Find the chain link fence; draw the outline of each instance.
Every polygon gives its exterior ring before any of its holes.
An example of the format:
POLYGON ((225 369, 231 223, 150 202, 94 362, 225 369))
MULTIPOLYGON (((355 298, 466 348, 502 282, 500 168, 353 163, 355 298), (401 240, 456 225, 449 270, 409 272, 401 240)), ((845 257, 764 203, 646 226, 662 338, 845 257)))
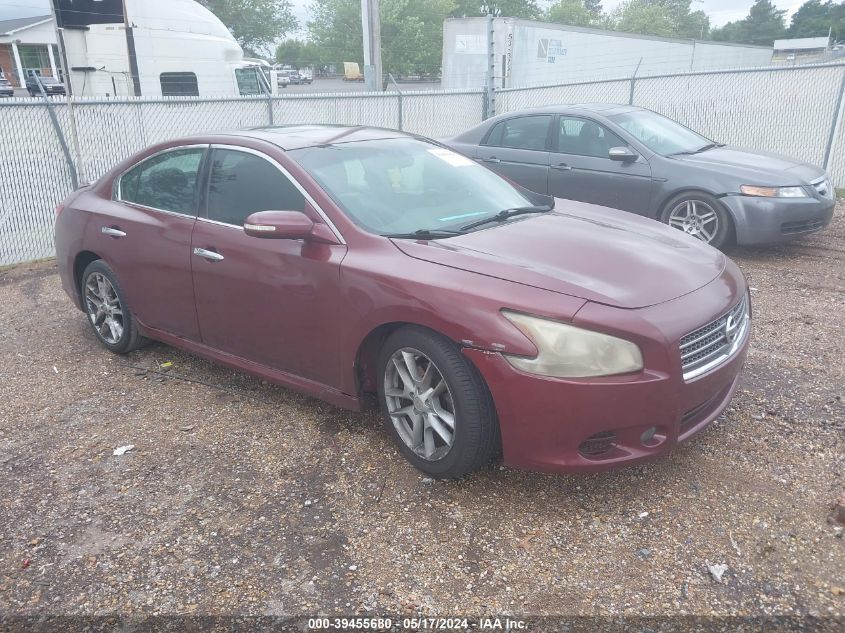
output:
POLYGON ((56 118, 55 126, 42 99, 13 99, 0 101, 0 119, 3 123, 0 150, 3 172, 0 182, 0 266, 53 256, 54 207, 73 189, 72 168, 78 171, 82 182, 95 180, 114 164, 153 143, 182 136, 264 126, 315 123, 365 125, 395 128, 436 138, 454 135, 484 120, 493 102, 498 114, 542 105, 595 102, 626 103, 647 107, 679 121, 717 141, 791 156, 826 167, 836 187, 845 187, 845 64, 722 71, 628 78, 562 85, 498 90, 492 95, 482 91, 392 91, 377 93, 299 94, 279 97, 82 99, 51 98, 56 118), (65 159, 60 140, 63 136, 70 148, 72 165, 65 159))
MULTIPOLYGON (((433 137, 453 135, 482 121, 485 99, 482 91, 388 92, 377 93, 303 94, 279 97, 201 98, 190 97, 113 99, 75 98, 71 105, 64 98, 51 98, 50 103, 57 117, 58 126, 71 149, 74 165, 83 183, 95 180, 117 163, 149 145, 177 137, 273 125, 310 124, 333 124, 364 125, 400 129, 433 137)), ((4 130, 0 143, 0 160, 4 166, 0 187, 0 266, 49 257, 54 254, 53 240, 54 210, 73 188, 68 165, 44 101, 35 99, 11 99, 0 102, 0 117, 4 130)))

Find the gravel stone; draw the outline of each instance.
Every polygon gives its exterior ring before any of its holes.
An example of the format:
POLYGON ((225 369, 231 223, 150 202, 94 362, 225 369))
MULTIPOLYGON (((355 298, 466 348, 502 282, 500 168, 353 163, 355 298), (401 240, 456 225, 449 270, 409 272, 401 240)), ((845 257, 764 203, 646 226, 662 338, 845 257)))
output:
POLYGON ((580 614, 845 615, 845 539, 833 529, 832 510, 845 485, 845 363, 845 208, 840 202, 831 227, 789 244, 731 251, 754 288, 752 345, 739 390, 721 420, 661 460, 621 470, 580 476, 522 472, 495 464, 459 481, 442 481, 421 491, 420 476, 398 453, 376 412, 353 414, 156 343, 121 358, 99 347, 85 320, 63 294, 53 261, 0 270, 0 613, 5 615, 308 614, 580 614), (705 561, 726 564, 730 570, 718 584, 710 579, 705 561), (137 448, 115 459, 112 450, 131 441, 137 448), (166 362, 172 363, 165 377, 155 373, 166 362), (302 502, 317 499, 305 512, 302 502))

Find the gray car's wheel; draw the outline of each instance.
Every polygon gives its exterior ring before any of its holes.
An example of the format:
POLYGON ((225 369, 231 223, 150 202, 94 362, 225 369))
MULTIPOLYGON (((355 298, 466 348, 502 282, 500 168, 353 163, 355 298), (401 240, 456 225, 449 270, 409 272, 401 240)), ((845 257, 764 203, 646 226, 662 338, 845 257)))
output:
POLYGON ((476 369, 461 353, 456 345, 444 337, 423 328, 409 326, 399 329, 389 336, 381 351, 379 362, 379 397, 386 424, 404 456, 417 468, 434 478, 456 478, 468 474, 492 460, 499 448, 499 431, 492 400, 486 385, 476 369))
POLYGON ((101 344, 111 351, 123 354, 142 347, 147 341, 139 332, 134 318, 128 306, 122 289, 114 273, 108 265, 101 260, 96 260, 87 266, 82 275, 81 284, 82 299, 88 321, 101 344))
POLYGON ((711 195, 703 192, 687 192, 674 197, 665 205, 659 220, 672 227, 680 230, 716 248, 721 248, 726 245, 733 235, 733 225, 729 215, 720 201, 711 195))

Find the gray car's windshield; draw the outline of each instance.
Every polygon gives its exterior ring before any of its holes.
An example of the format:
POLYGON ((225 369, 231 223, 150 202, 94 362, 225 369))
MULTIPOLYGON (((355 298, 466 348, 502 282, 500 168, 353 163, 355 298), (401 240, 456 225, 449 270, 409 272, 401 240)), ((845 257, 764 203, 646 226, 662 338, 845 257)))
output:
POLYGON ((417 233, 422 237, 444 237, 467 228, 467 224, 511 210, 519 210, 536 204, 527 195, 500 177, 466 157, 445 148, 415 138, 392 138, 388 139, 360 141, 294 150, 287 153, 311 174, 356 224, 373 233, 411 237, 417 233))
POLYGON ((607 117, 650 149, 658 154, 667 155, 679 153, 692 153, 713 145, 710 140, 674 121, 651 111, 636 111, 614 115, 607 117))

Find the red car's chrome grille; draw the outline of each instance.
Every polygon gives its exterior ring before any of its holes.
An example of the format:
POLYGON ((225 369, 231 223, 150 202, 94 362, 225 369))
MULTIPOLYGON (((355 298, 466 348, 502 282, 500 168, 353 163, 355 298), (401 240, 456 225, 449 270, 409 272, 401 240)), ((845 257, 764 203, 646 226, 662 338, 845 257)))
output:
POLYGON ((748 298, 745 294, 738 304, 721 317, 684 336, 679 343, 684 380, 688 380, 704 373, 729 358, 739 347, 747 333, 749 317, 748 310, 748 298))

